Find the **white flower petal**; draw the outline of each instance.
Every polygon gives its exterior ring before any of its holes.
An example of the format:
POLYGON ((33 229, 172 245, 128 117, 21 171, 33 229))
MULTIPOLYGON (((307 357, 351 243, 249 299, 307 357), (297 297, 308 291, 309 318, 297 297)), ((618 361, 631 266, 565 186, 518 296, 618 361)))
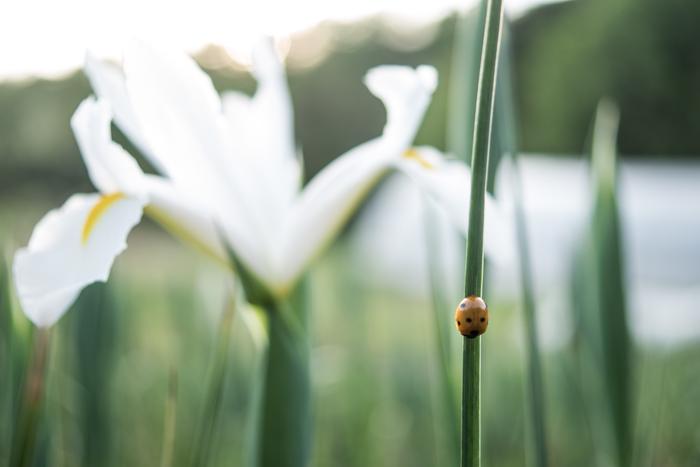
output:
POLYGON ((287 85, 284 69, 275 51, 271 40, 264 40, 254 50, 254 74, 258 81, 257 91, 252 98, 236 92, 228 92, 223 95, 223 109, 229 123, 236 162, 236 167, 247 172, 251 172, 256 181, 253 187, 255 197, 261 200, 261 209, 266 215, 267 228, 273 228, 287 212, 292 202, 298 193, 301 182, 301 167, 295 148, 292 104, 287 85))
POLYGON ((283 65, 280 61, 271 39, 261 41, 254 50, 253 59, 253 72, 259 84, 251 103, 251 119, 255 122, 260 145, 260 156, 269 161, 269 167, 273 173, 282 206, 288 206, 293 200, 300 188, 301 169, 297 155, 294 134, 293 109, 283 65))
POLYGON ((395 143, 400 153, 411 145, 418 130, 437 84, 437 72, 433 67, 424 65, 414 69, 410 67, 393 65, 384 65, 369 70, 365 78, 365 83, 371 92, 384 103, 387 113, 387 121, 382 135, 395 143))
POLYGON ((277 289, 288 290, 316 255, 329 243, 355 211, 358 206, 390 168, 393 157, 387 150, 385 139, 379 138, 358 146, 332 162, 310 181, 294 205, 283 235, 280 254, 280 273, 276 280, 277 289))
POLYGON ((208 202, 219 199, 222 195, 221 191, 228 171, 222 164, 229 148, 225 133, 224 121, 219 99, 208 76, 187 56, 156 51, 139 42, 127 50, 124 63, 127 89, 142 132, 157 159, 164 168, 165 174, 178 186, 193 194, 198 193, 201 199, 208 202))
POLYGON ((84 70, 95 93, 99 99, 109 102, 115 122, 120 129, 158 171, 165 171, 158 159, 154 157, 142 133, 127 92, 124 74, 121 69, 109 63, 99 60, 88 52, 85 59, 84 70))
POLYGON ((112 141, 110 125, 112 116, 109 105, 106 101, 97 101, 91 97, 86 99, 81 103, 71 119, 71 124, 90 178, 97 189, 105 194, 120 192, 136 197, 142 197, 144 194, 142 185, 143 173, 136 162, 123 148, 112 141))
POLYGON ((122 196, 106 197, 95 194, 77 194, 68 199, 62 207, 46 214, 36 226, 27 247, 19 250, 14 259, 14 277, 19 299, 25 314, 38 326, 50 326, 62 316, 84 286, 97 281, 107 281, 114 258, 126 248, 126 239, 130 231, 140 220, 143 206, 140 201, 122 196))
MULTIPOLYGON (((453 223, 466 236, 468 222, 469 208, 469 198, 471 183, 471 173, 469 168, 460 161, 447 159, 436 149, 429 147, 422 147, 411 150, 418 152, 417 156, 402 157, 400 161, 396 164, 397 168, 409 176, 443 208, 453 223)), ((509 264, 513 256, 512 237, 508 227, 509 223, 504 220, 498 204, 488 192, 485 201, 484 239, 485 253, 492 260, 499 264, 509 264)))
POLYGON ((268 255, 272 232, 266 225, 265 212, 261 208, 255 187, 256 181, 245 170, 236 170, 228 126, 221 108, 221 102, 209 78, 189 56, 158 51, 144 44, 137 44, 128 50, 124 64, 128 91, 142 131, 155 155, 166 169, 166 173, 180 193, 186 193, 191 202, 199 206, 206 206, 208 210, 227 233, 236 232, 228 237, 235 251, 241 255, 249 246, 263 244, 253 253, 245 252, 249 257, 246 265, 257 271, 268 270, 270 262, 268 255))

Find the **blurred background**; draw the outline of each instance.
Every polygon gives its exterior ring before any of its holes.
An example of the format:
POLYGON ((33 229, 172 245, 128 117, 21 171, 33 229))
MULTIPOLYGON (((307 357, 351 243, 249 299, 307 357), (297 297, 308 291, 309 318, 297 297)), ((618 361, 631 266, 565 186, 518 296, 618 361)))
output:
MULTIPOLYGON (((621 156, 619 203, 628 300, 628 322, 633 341, 633 466, 700 466, 700 425, 697 421, 700 392, 700 35, 700 2, 689 0, 573 0, 555 3, 523 0, 507 2, 509 48, 524 190, 523 199, 530 234, 544 374, 551 465, 590 466, 600 449, 577 355, 578 335, 571 285, 573 256, 589 220, 592 195, 586 155, 595 107, 603 96, 617 102, 621 115, 618 145, 621 156)), ((337 155, 381 133, 385 117, 381 104, 365 89, 361 78, 369 68, 382 64, 435 65, 441 81, 416 142, 461 154, 464 144, 450 117, 461 81, 459 44, 476 22, 473 3, 452 1, 258 2, 53 2, 33 0, 0 5, 0 242, 8 262, 41 216, 75 192, 93 192, 68 123, 78 103, 92 92, 80 68, 86 49, 117 62, 124 43, 137 37, 191 53, 212 76, 217 88, 253 92, 256 86, 247 69, 249 47, 261 33, 274 34, 286 59, 299 144, 303 151, 307 180, 337 155)), ((315 400, 314 466, 446 466, 446 435, 440 411, 425 235, 425 202, 397 175, 381 186, 313 273, 313 369, 315 400)), ((130 249, 117 261, 110 284, 90 286, 58 326, 51 372, 47 427, 53 434, 38 462, 53 465, 156 465, 160 458, 169 373, 175 371, 179 383, 175 453, 184 460, 197 427, 218 324, 231 283, 225 274, 147 221, 130 235, 130 249)), ((483 344, 484 465, 521 467, 526 461, 526 435, 522 322, 515 262, 488 263, 487 287, 493 323, 483 344)), ((232 360, 220 419, 214 431, 212 465, 244 464, 257 356, 255 333, 239 312, 234 322, 232 360)), ((445 296, 459 301, 463 263, 463 241, 442 227, 445 296)), ((14 309, 14 330, 26 337, 30 326, 14 309)), ((494 194, 506 198, 509 191, 496 173, 494 194)), ((459 355, 460 336, 450 332, 451 348, 459 355)), ((445 311, 445 321, 451 323, 451 304, 445 311)), ((115 131, 119 143, 130 145, 115 131)))

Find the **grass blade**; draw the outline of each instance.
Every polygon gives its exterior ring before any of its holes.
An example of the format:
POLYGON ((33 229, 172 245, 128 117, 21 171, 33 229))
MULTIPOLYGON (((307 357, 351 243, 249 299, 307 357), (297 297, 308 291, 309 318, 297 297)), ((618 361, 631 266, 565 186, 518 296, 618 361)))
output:
POLYGON ((447 130, 447 142, 449 152, 461 161, 469 162, 469 151, 472 145, 473 134, 463 129, 473 127, 474 122, 480 55, 482 48, 484 21, 486 10, 485 0, 480 0, 475 8, 467 12, 460 13, 456 19, 453 43, 453 54, 451 64, 447 130))
POLYGON ((442 275, 445 269, 440 260, 443 256, 440 252, 441 243, 436 230, 436 218, 434 208, 426 197, 424 204, 424 223, 425 228, 427 259, 434 323, 436 354, 438 358, 440 395, 439 402, 444 414, 443 418, 447 425, 446 429, 448 441, 447 463, 451 465, 455 462, 459 455, 460 448, 459 425, 455 387, 451 371, 452 365, 450 344, 449 340, 451 328, 451 322, 446 319, 445 312, 451 309, 445 298, 446 292, 442 275))
POLYGON ((171 369, 168 380, 168 391, 164 414, 164 420, 163 441, 161 457, 161 467, 173 467, 173 460, 176 431, 177 409, 177 400, 178 378, 176 369, 171 369))
POLYGON ((498 152, 503 156, 509 156, 512 163, 510 173, 510 182, 513 195, 516 237, 520 275, 524 328, 524 340, 526 344, 526 362, 527 394, 529 401, 527 413, 529 450, 532 466, 544 467, 548 465, 547 445, 545 421, 546 417, 544 389, 541 361, 541 354, 538 341, 538 331, 533 279, 534 275, 531 261, 526 219, 523 202, 523 193, 514 117, 516 113, 515 108, 511 70, 511 54, 510 29, 504 25, 501 60, 499 64, 500 68, 500 82, 496 94, 496 109, 494 119, 494 152, 498 152))
POLYGON ((33 462, 38 434, 43 403, 46 372, 49 354, 50 334, 49 329, 36 329, 34 333, 34 341, 30 363, 28 367, 23 386, 22 395, 11 454, 10 467, 29 467, 33 462))
POLYGON ((229 366, 232 325, 236 310, 235 297, 231 297, 228 302, 220 321, 217 341, 207 387, 207 395, 197 436, 193 451, 191 466, 196 467, 203 467, 208 465, 213 435, 219 418, 220 407, 222 402, 227 372, 229 366))
POLYGON ((595 185, 595 204, 593 216, 592 244, 594 248, 596 289, 602 349, 602 363, 613 432, 617 465, 624 467, 629 466, 631 414, 631 342, 627 322, 627 305, 622 247, 620 237, 620 223, 616 192, 616 141, 619 116, 617 108, 609 102, 603 101, 598 106, 593 136, 592 157, 595 185))
POLYGON ((0 255, 0 374, 4 375, 2 384, 0 384, 0 465, 6 465, 9 460, 6 456, 10 451, 10 444, 11 428, 13 424, 12 416, 13 410, 12 406, 14 389, 12 343, 12 312, 10 296, 11 286, 4 256, 0 255))
MULTIPOLYGON (((475 295, 481 297, 483 284, 484 252, 484 207, 488 174, 489 154, 491 139, 499 50, 503 12, 502 0, 487 0, 483 46, 481 56, 477 96, 477 101, 472 150, 472 178, 470 198, 469 227, 467 237, 465 296, 475 295)), ((479 467, 481 462, 480 378, 481 362, 480 355, 481 345, 480 338, 469 339, 464 337, 463 348, 461 462, 462 467, 479 467)))

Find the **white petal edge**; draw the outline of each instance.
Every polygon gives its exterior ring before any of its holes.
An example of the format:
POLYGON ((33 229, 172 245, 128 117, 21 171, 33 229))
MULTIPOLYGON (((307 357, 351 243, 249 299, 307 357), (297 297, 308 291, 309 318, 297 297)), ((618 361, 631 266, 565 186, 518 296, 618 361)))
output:
POLYGON ((84 287, 96 281, 106 281, 115 258, 126 248, 126 239, 130 231, 141 219, 143 203, 131 198, 122 198, 111 204, 96 221, 86 241, 83 241, 83 228, 91 211, 102 198, 99 194, 77 194, 72 196, 59 208, 48 212, 36 225, 27 247, 18 250, 14 258, 13 269, 15 284, 22 309, 31 321, 40 327, 51 326, 64 314, 84 287))
POLYGON ((97 97, 102 100, 109 102, 114 115, 114 121, 119 128, 127 137, 159 172, 165 171, 158 159, 153 156, 151 149, 142 133, 127 92, 124 74, 121 69, 114 65, 98 59, 89 51, 85 56, 84 71, 97 97))
POLYGON ((71 125, 89 175, 95 187, 101 192, 105 194, 121 192, 134 197, 141 197, 145 196, 143 188, 143 173, 133 157, 120 146, 112 141, 110 128, 112 116, 109 104, 103 100, 97 100, 90 97, 81 102, 71 120, 71 125))
POLYGON ((424 114, 431 100, 432 95, 437 85, 437 72, 433 66, 423 65, 416 68, 394 65, 383 65, 369 70, 365 77, 365 83, 369 90, 385 104, 387 115, 387 119, 383 134, 385 138, 390 139, 401 151, 409 146, 413 141, 423 119, 424 114))

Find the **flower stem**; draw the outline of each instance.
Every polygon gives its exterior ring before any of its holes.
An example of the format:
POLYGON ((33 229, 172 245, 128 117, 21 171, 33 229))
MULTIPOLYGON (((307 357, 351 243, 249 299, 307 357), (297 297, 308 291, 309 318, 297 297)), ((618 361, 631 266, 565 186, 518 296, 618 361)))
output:
POLYGON ((274 303, 266 306, 269 341, 265 364, 260 420, 256 454, 258 467, 303 467, 308 465, 310 455, 311 425, 311 410, 309 357, 310 353, 308 338, 306 310, 302 290, 297 303, 274 303))
POLYGON ((44 392, 45 378, 48 357, 50 338, 49 330, 44 328, 38 328, 34 334, 34 341, 30 364, 25 378, 21 404, 17 422, 17 429, 14 437, 10 463, 10 467, 27 467, 32 465, 38 431, 44 392))
MULTIPOLYGON (((496 79, 503 12, 502 0, 487 0, 485 24, 477 93, 477 102, 472 150, 472 178, 470 198, 469 224, 467 236, 465 287, 465 296, 482 295, 484 256, 484 210, 496 84, 496 79)), ((462 467, 480 467, 481 434, 480 429, 480 378, 481 362, 480 355, 481 347, 480 338, 469 339, 465 337, 463 344, 461 463, 462 467)))

